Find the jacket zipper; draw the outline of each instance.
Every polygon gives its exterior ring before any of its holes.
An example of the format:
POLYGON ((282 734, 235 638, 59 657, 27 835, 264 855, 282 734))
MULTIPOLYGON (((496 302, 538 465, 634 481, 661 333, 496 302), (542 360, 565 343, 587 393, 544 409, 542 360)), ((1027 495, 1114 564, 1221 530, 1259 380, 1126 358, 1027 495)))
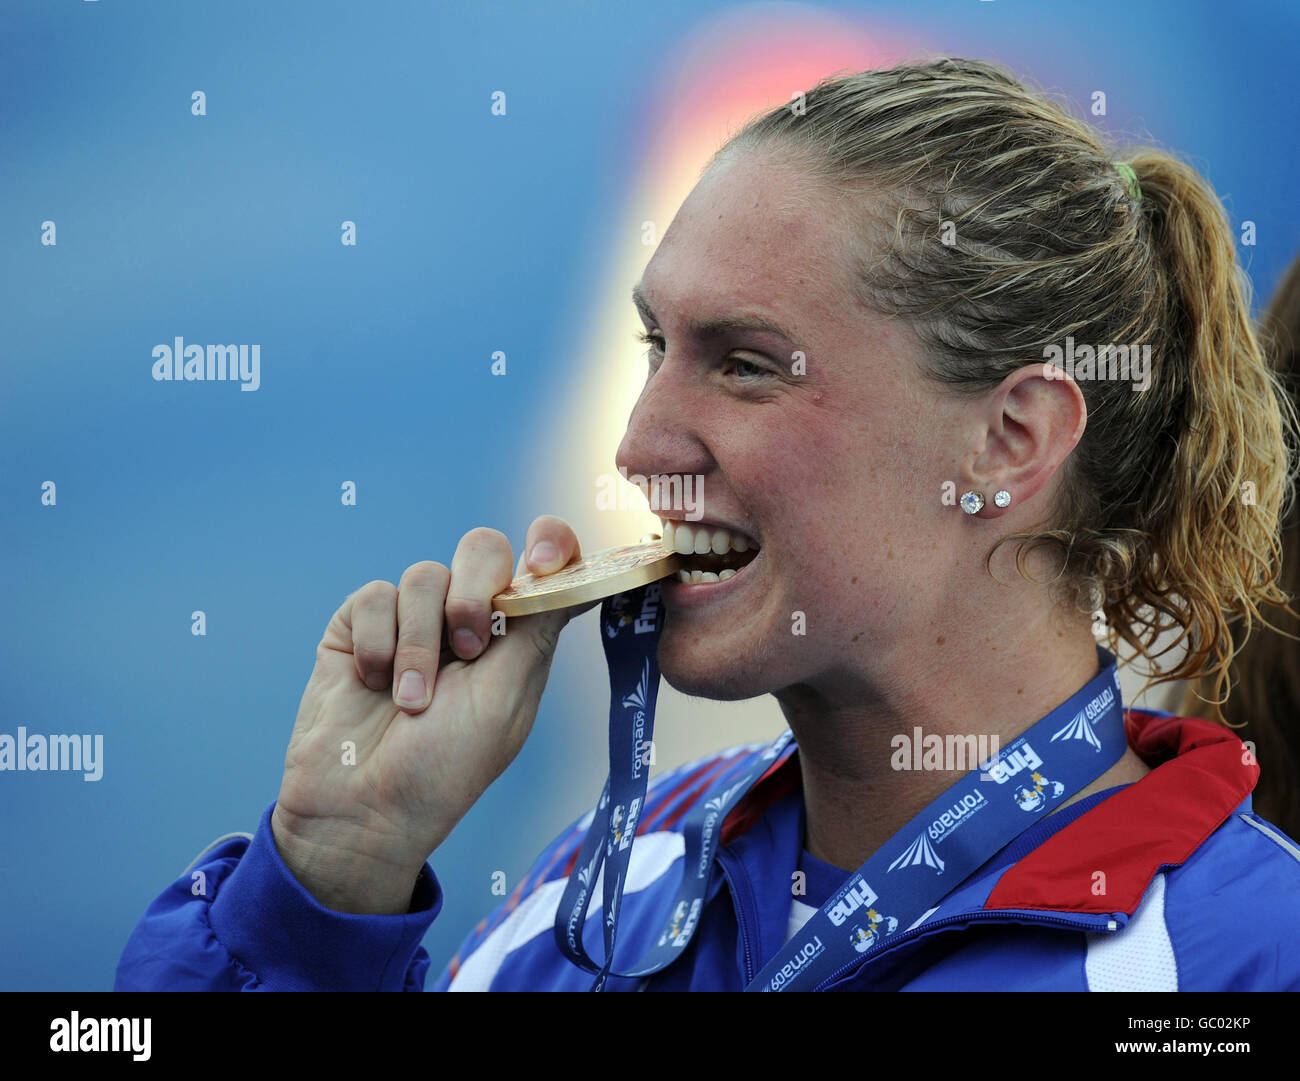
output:
MULTIPOLYGON (((1082 923, 1078 917, 1048 916, 1017 909, 976 910, 950 916, 912 929, 895 938, 890 938, 880 950, 860 960, 851 961, 820 982, 814 989, 819 991, 856 967, 866 967, 885 953, 909 941, 954 924, 1010 917, 1016 921, 1048 926, 1055 926, 1087 933, 1106 930, 1088 923, 1082 923)), ((747 906, 747 895, 738 888, 739 874, 733 874, 732 855, 720 849, 715 857, 730 890, 743 947, 746 988, 752 983, 756 976, 754 949, 750 932, 751 921, 747 906)))
POLYGON ((1015 921, 1067 928, 1085 933, 1093 933, 1110 929, 1080 923, 1079 919, 1053 916, 1046 916, 1018 909, 977 910, 951 916, 910 930, 895 938, 888 939, 882 949, 860 960, 851 961, 820 982, 813 990, 820 991, 856 967, 866 968, 881 956, 908 941, 933 932, 947 925, 994 919, 998 917, 1013 917, 1015 921))
POLYGON ((715 857, 721 869, 734 902, 734 910, 736 914, 738 927, 744 950, 745 974, 745 985, 748 986, 753 980, 756 974, 745 901, 737 887, 729 868, 730 857, 720 850, 715 857))

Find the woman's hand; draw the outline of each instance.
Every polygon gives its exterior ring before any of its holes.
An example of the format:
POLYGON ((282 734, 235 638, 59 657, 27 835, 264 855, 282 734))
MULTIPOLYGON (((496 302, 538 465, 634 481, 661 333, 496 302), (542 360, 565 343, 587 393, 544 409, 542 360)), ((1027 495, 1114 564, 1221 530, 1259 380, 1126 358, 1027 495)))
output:
MULTIPOLYGON (((419 869, 485 790, 515 758, 531 730, 561 629, 571 618, 595 604, 510 619, 506 633, 493 636, 491 598, 511 583, 512 550, 504 534, 480 527, 463 535, 449 567, 426 561, 409 566, 398 585, 374 580, 349 596, 332 618, 318 647, 316 665, 303 696, 287 752, 283 780, 271 821, 278 850, 295 877, 321 904, 338 911, 358 913, 406 913, 419 869)), ((553 573, 580 556, 579 539, 559 517, 541 516, 530 525, 517 572, 553 573)))

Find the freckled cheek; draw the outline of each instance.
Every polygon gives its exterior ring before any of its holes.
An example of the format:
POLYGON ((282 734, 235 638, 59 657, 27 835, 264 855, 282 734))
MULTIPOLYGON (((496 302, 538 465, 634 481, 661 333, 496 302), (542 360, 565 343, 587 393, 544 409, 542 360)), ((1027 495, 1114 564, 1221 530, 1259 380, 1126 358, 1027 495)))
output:
POLYGON ((840 436, 828 436, 825 430, 827 422, 824 418, 810 418, 806 432, 797 443, 791 443, 783 453, 773 461, 772 467, 780 470, 787 497, 792 505, 810 507, 837 518, 852 511, 855 499, 855 490, 862 484, 866 467, 860 446, 848 443, 840 436))
POLYGON ((860 542, 853 540, 861 526, 864 509, 853 482, 853 470, 837 468, 833 456, 843 452, 831 440, 809 436, 800 440, 787 440, 783 449, 763 456, 750 456, 753 497, 748 506, 759 522, 767 545, 791 567, 820 579, 827 570, 860 556, 860 542))

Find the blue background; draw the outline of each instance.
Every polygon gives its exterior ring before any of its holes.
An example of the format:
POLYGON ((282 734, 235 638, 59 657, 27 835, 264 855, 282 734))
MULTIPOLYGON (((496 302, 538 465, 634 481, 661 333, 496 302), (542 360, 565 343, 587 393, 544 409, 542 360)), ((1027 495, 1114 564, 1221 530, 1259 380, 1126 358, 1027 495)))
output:
MULTIPOLYGON (((74 774, 0 772, 0 989, 108 989, 124 940, 148 903, 212 837, 253 826, 277 791, 285 746, 323 627, 348 592, 426 557, 448 561, 462 532, 492 523, 518 542, 531 518, 550 509, 522 472, 566 423, 554 377, 608 241, 601 229, 634 179, 639 117, 658 90, 659 59, 716 12, 745 6, 691 1, 628 4, 217 3, 5 0, 0 19, 0 529, 3 538, 0 731, 103 733, 106 775, 93 785, 74 774), (191 343, 261 343, 262 386, 153 382, 151 349, 179 334, 191 343), (488 374, 494 349, 511 357, 508 379, 488 374), (342 480, 357 482, 359 506, 340 506, 342 480), (490 94, 508 91, 508 117, 490 115, 490 94), (358 222, 357 247, 339 244, 342 220, 358 222), (40 505, 43 481, 57 481, 58 507, 40 505), (192 90, 207 92, 207 116, 190 115, 192 90), (207 636, 190 634, 192 610, 207 612, 207 636), (57 222, 57 247, 39 243, 45 219, 57 222)), ((1296 199, 1300 89, 1294 61, 1300 20, 1282 5, 961 2, 855 3, 815 5, 898 29, 935 50, 995 59, 1084 103, 1096 85, 1109 89, 1108 132, 1150 136, 1188 155, 1220 192, 1233 218, 1257 222, 1258 245, 1239 250, 1263 299, 1300 246, 1296 199)), ((474 923, 499 901, 488 889, 492 870, 505 870, 511 887, 545 843, 596 797, 603 774, 599 753, 576 752, 602 723, 603 672, 589 687, 552 686, 527 748, 433 859, 448 898, 425 943, 439 969, 474 923)))

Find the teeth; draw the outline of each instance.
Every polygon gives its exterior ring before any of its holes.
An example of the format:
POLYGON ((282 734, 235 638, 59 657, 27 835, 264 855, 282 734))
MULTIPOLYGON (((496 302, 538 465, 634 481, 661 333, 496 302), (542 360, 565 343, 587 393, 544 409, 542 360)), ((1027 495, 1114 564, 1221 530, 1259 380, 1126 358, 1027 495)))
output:
POLYGON ((729 568, 716 573, 710 572, 703 572, 698 570, 690 571, 683 569, 678 570, 677 575, 679 581, 688 584, 714 583, 725 581, 734 576, 738 572, 729 568))
POLYGON ((731 551, 738 552, 757 550, 758 546, 739 533, 734 533, 723 527, 698 526, 682 522, 664 521, 662 527, 663 546, 667 549, 685 555, 702 555, 709 554, 724 555, 731 551))

